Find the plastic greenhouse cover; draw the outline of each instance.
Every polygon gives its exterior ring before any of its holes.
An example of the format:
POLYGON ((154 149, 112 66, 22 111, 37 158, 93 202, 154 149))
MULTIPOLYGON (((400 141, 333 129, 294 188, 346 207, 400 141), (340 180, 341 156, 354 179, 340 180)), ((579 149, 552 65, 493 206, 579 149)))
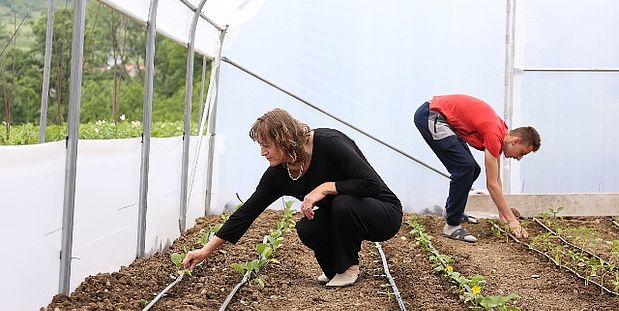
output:
MULTIPOLYGON (((230 26, 228 32, 232 34, 238 33, 240 26, 258 12, 265 0, 207 0, 201 12, 220 27, 230 26)), ((193 19, 194 12, 180 0, 159 0, 158 5, 156 25, 159 32, 182 44, 188 44, 190 36, 190 24, 193 19)), ((196 30, 195 48, 197 52, 213 57, 217 52, 219 45, 219 30, 203 18, 199 18, 196 30)), ((99 0, 102 2, 144 23, 148 20, 150 4, 151 0, 99 0)), ((200 4, 200 0, 188 0, 195 8, 200 4)), ((226 40, 227 45, 231 44, 234 36, 228 36, 226 40)))

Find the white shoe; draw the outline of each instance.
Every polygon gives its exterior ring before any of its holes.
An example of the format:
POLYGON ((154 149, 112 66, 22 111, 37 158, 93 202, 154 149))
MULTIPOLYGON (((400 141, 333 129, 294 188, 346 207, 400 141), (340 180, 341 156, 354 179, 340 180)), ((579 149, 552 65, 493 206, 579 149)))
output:
POLYGON ((478 239, 460 226, 450 226, 446 223, 443 230, 443 235, 451 239, 469 242, 471 243, 475 243, 478 239))
POLYGON ((321 283, 328 283, 330 280, 324 273, 322 274, 321 275, 317 277, 317 281, 321 283))
POLYGON ((333 279, 330 280, 326 285, 326 287, 342 287, 349 286, 354 284, 358 278, 360 272, 351 272, 347 271, 341 274, 336 274, 333 279))

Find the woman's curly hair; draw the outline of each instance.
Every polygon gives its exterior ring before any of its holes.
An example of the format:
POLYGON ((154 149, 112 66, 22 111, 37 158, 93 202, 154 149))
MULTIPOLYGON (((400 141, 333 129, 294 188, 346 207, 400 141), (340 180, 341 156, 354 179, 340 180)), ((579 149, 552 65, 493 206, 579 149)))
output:
POLYGON ((267 139, 272 140, 275 145, 286 152, 292 158, 294 163, 305 161, 307 156, 304 151, 304 145, 308 138, 308 134, 310 130, 309 126, 299 121, 293 117, 285 110, 277 108, 266 113, 257 119, 250 129, 249 134, 250 138, 254 141, 260 143, 267 139))

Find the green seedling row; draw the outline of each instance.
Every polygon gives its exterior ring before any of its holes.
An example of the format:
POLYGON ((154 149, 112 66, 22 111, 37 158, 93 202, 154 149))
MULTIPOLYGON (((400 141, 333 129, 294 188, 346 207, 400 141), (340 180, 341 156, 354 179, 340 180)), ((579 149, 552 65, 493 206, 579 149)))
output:
POLYGON ((509 302, 518 298, 518 295, 511 293, 506 296, 502 296, 486 295, 482 294, 482 288, 486 285, 486 281, 484 277, 480 275, 475 275, 469 278, 454 270, 453 267, 454 259, 447 255, 439 253, 433 246, 431 241, 433 237, 427 233, 426 229, 414 219, 410 219, 406 222, 411 228, 411 234, 416 240, 418 245, 431 254, 429 258, 434 266, 434 271, 444 277, 449 281, 457 286, 457 291, 472 310, 491 310, 512 311, 521 310, 517 307, 509 304, 509 302))

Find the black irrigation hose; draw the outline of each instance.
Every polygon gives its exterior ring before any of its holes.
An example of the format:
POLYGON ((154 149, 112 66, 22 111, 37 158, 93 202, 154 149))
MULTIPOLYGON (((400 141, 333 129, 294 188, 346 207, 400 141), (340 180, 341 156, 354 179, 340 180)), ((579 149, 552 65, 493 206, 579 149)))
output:
POLYGON ((401 311, 406 311, 406 308, 402 299, 399 291, 396 285, 395 281, 391 275, 389 269, 385 256, 380 243, 375 241, 375 245, 380 254, 383 266, 383 269, 387 278, 388 279, 399 306, 401 311))
POLYGON ((564 243, 583 252, 588 254, 588 255, 597 259, 602 263, 607 261, 588 250, 585 249, 566 240, 561 236, 550 228, 534 217, 533 220, 541 226, 546 230, 554 235, 558 238, 564 243))
POLYGON ((508 233, 498 226, 492 222, 492 225, 500 231, 506 234, 518 243, 527 246, 531 250, 536 252, 546 257, 557 266, 564 268, 572 273, 587 283, 592 283, 596 285, 606 292, 614 295, 619 296, 619 293, 613 291, 609 289, 595 281, 589 280, 581 275, 576 271, 566 266, 562 265, 556 261, 549 255, 539 250, 534 248, 526 242, 521 241, 512 235, 513 234, 508 233))

